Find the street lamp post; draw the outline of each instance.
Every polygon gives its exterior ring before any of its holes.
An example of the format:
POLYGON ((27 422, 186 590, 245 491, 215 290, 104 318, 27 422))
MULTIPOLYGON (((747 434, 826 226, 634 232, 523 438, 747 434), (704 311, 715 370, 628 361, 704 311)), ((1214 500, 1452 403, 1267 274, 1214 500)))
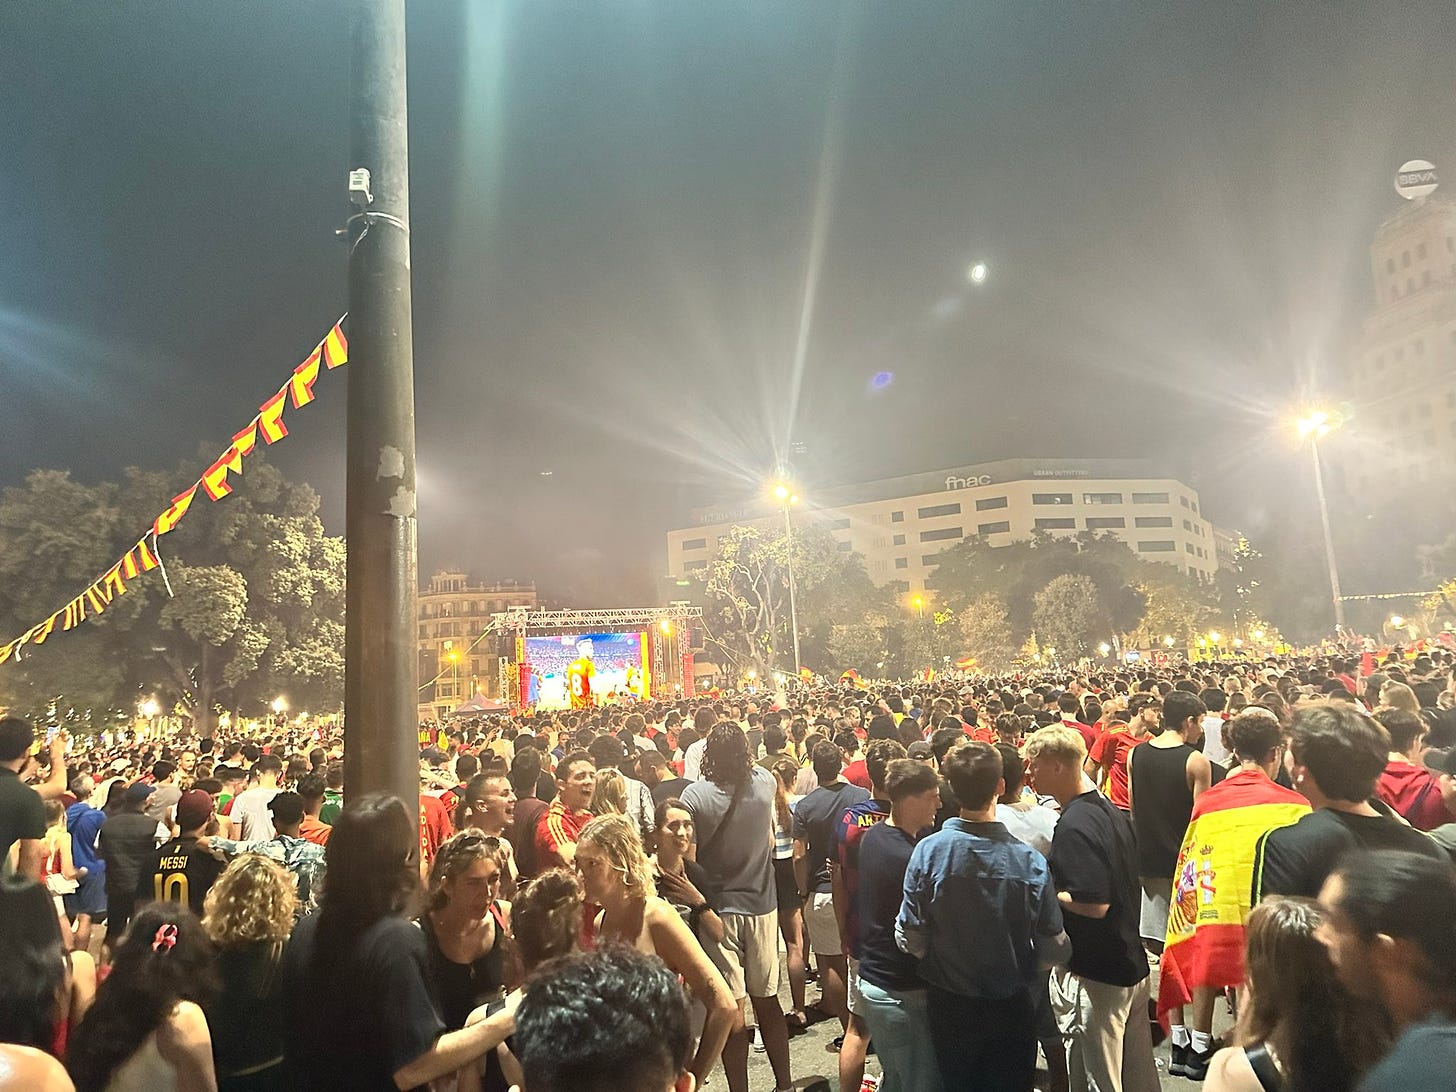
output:
POLYGON ((799 499, 785 482, 777 482, 773 489, 773 494, 783 507, 786 537, 787 567, 795 680, 801 677, 801 667, 799 637, 797 624, 795 572, 794 568, 793 531, 791 515, 791 508, 799 499))
POLYGON ((1337 633, 1344 631, 1345 621, 1327 501, 1318 446, 1319 439, 1326 436, 1337 424, 1328 411, 1314 410, 1296 422, 1296 428, 1300 438, 1309 440, 1330 585, 1337 633))

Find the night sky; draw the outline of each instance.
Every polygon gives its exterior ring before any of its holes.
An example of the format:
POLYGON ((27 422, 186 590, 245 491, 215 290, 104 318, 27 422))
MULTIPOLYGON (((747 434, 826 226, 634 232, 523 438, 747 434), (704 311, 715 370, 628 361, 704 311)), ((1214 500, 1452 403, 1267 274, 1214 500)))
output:
MULTIPOLYGON (((1456 182, 1455 6, 1449 0, 1197 3, 1156 0, 910 4, 688 2, 512 3, 413 0, 410 28, 412 201, 421 575, 453 562, 487 578, 536 579, 553 599, 582 606, 643 600, 662 566, 663 534, 694 503, 748 490, 797 441, 805 488, 1010 456, 1144 456, 1161 459, 1200 487, 1210 519, 1260 536, 1282 521, 1311 519, 1307 466, 1278 434, 1277 416, 1313 387, 1334 385, 1343 348, 1370 301, 1367 246, 1374 228, 1399 205, 1390 177, 1405 158, 1430 157, 1456 182), (978 259, 991 267, 987 285, 972 289, 964 273, 978 259)), ((348 14, 343 2, 7 0, 0 8, 0 486, 39 466, 65 466, 88 482, 221 449, 345 308, 345 251, 333 232, 346 219, 348 14)), ((329 528, 342 534, 345 376, 333 374, 270 457, 320 490, 329 528)))

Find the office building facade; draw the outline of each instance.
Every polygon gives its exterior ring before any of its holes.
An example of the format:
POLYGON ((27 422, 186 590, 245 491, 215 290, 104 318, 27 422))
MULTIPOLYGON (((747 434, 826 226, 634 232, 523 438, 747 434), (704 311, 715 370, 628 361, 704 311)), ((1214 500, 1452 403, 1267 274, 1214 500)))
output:
MULTIPOLYGON (((1086 530, 1114 534, 1145 560, 1166 563, 1205 582, 1220 568, 1219 531, 1203 516, 1197 490, 1140 460, 1012 459, 826 489, 792 509, 794 521, 827 526, 843 549, 863 555, 870 578, 878 585, 904 580, 912 591, 923 590, 941 551, 977 534, 993 546, 1029 539, 1036 532, 1070 536, 1086 530)), ((735 525, 757 525, 769 530, 782 527, 783 510, 765 495, 738 504, 696 509, 693 526, 667 532, 668 573, 678 579, 706 567, 722 537, 735 525)))

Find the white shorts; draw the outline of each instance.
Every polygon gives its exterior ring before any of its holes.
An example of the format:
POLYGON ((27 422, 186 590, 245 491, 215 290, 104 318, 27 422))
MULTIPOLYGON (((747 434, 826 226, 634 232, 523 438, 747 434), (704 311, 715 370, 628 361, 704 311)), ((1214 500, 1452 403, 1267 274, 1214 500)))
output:
POLYGON ((850 1013, 858 1016, 863 1017, 868 1006, 865 1004, 861 990, 861 983, 858 973, 859 960, 850 955, 847 959, 846 987, 847 991, 847 1008, 850 1013))
POLYGON ((764 998, 777 996, 779 986, 778 915, 777 910, 757 916, 725 912, 720 915, 725 929, 722 942, 705 941, 703 946, 724 977, 735 1001, 745 997, 764 998))
POLYGON ((1172 883, 1171 878, 1141 877, 1140 935, 1142 939, 1162 944, 1166 939, 1172 883))
POLYGON ((810 943, 817 957, 836 957, 842 955, 843 950, 839 927, 830 893, 814 893, 809 896, 804 909, 804 919, 810 943))

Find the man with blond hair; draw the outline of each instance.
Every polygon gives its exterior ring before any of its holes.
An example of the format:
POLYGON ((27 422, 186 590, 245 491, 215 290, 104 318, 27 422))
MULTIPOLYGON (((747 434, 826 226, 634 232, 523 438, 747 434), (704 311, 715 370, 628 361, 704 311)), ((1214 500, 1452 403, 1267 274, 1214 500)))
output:
POLYGON ((1147 1014, 1149 969, 1139 936, 1140 895, 1135 838, 1129 818, 1093 788, 1089 792, 1084 779, 1085 744, 1079 732, 1063 725, 1036 730, 1027 740, 1025 751, 1032 785, 1038 793, 1055 798, 1061 808, 1048 862, 1073 952, 1066 968, 1052 971, 1052 1002, 1067 1050, 1070 1081, 1073 1092, 1156 1092, 1159 1086, 1147 1014))

